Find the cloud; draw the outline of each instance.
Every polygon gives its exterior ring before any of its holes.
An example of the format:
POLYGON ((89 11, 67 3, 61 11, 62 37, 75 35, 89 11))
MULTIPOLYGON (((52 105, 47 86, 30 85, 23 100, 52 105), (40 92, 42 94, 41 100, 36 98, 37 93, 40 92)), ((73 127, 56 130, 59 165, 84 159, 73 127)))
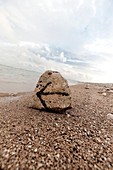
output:
POLYGON ((92 0, 92 7, 94 12, 94 16, 95 16, 97 11, 96 8, 96 0, 92 0))
POLYGON ((108 39, 103 39, 97 38, 94 40, 95 41, 90 44, 85 44, 84 49, 86 49, 86 50, 91 52, 94 53, 108 54, 112 54, 113 56, 113 43, 112 39, 110 40, 111 39, 106 40, 108 39))
POLYGON ((3 37, 3 40, 8 38, 8 39, 12 40, 14 38, 15 40, 13 33, 13 31, 9 22, 3 12, 0 12, 0 36, 3 37))
POLYGON ((61 52, 60 57, 60 58, 62 62, 66 62, 66 58, 64 52, 61 52))
MULTIPOLYGON (((93 10, 96 9, 95 5, 94 0, 87 1, 87 2, 83 0, 75 0, 77 1, 69 0, 64 0, 60 1, 54 0, 43 0, 39 1, 33 0, 32 1, 28 0, 22 1, 23 0, 18 1, 10 0, 10 2, 8 1, 2 2, 2 12, 4 15, 10 28, 12 29, 16 39, 19 40, 27 41, 29 40, 37 42, 47 42, 51 44, 59 45, 62 47, 78 50, 84 41, 87 41, 86 36, 89 36, 88 33, 85 28, 87 27, 93 17, 93 10)), ((9 28, 8 32, 12 33, 9 28)), ((7 32, 5 32, 7 37, 7 32)))
MULTIPOLYGON (((15 58, 15 54, 19 59, 26 67, 29 66, 29 70, 32 67, 36 67, 34 63, 39 59, 38 62, 42 64, 40 64, 40 69, 44 69, 43 66, 43 62, 45 62, 45 69, 47 64, 49 69, 53 63, 53 67, 60 70, 70 76, 84 81, 87 80, 96 81, 102 78, 102 82, 105 79, 101 77, 106 73, 106 81, 107 79, 107 75, 110 74, 110 70, 107 68, 112 60, 113 36, 113 0, 106 1, 108 0, 61 0, 43 0, 39 1, 35 0, 21 0, 17 1, 13 0, 0 0, 0 44, 6 43, 13 44, 16 51, 8 46, 8 51, 1 49, 0 64, 4 57, 13 55, 13 58, 9 57, 9 65, 15 58), (47 55, 43 52, 43 58, 38 54, 37 59, 34 53, 38 53, 36 49, 36 43, 40 44, 48 44, 52 47, 54 52, 56 47, 61 49, 61 54, 58 56, 54 56, 48 45, 45 47, 47 55), (74 54, 72 56, 66 55, 65 51, 70 51, 74 54), (34 52, 30 52, 27 48, 29 44, 34 52), (22 42, 27 42, 28 44, 25 43, 24 48, 22 42), (30 59, 28 63, 27 56, 28 55, 30 59), (57 65, 59 61, 59 66, 57 65)), ((15 65, 17 64, 14 62, 12 63, 15 65)))
MULTIPOLYGON (((5 65, 9 65, 16 68, 20 68, 33 71, 39 72, 41 73, 47 70, 56 70, 60 72, 70 83, 76 83, 76 80, 81 81, 88 81, 92 79, 92 75, 90 73, 89 74, 85 68, 81 70, 82 69, 78 68, 76 64, 74 66, 64 62, 64 52, 59 52, 59 57, 63 56, 62 63, 60 60, 58 61, 48 58, 47 59, 45 55, 44 57, 43 54, 44 50, 46 50, 46 54, 47 56, 47 49, 50 54, 54 49, 52 48, 47 47, 47 45, 44 45, 44 44, 40 46, 39 44, 21 42, 20 44, 11 44, 13 45, 9 44, 0 45, 0 53, 2 53, 1 60, 1 64, 5 65), (38 47, 38 51, 37 49, 38 47)), ((54 52, 56 52, 55 50, 54 52)))

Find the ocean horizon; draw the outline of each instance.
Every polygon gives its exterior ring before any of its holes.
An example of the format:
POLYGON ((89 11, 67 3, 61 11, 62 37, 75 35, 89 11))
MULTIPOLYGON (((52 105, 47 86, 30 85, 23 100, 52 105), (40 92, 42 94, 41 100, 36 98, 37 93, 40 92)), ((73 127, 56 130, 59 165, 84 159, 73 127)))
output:
MULTIPOLYGON (((33 91, 39 78, 42 73, 43 75, 43 72, 39 71, 33 71, 20 68, 17 68, 10 66, 0 64, 0 92, 18 92, 29 91, 33 91)), ((76 84, 77 82, 78 81, 72 80, 68 80, 69 85, 76 84)))
POLYGON ((11 67, 12 66, 2 65, 0 63, 0 92, 16 92, 27 91, 31 91, 33 90, 40 75, 40 73, 39 72, 31 71, 19 68, 11 67))

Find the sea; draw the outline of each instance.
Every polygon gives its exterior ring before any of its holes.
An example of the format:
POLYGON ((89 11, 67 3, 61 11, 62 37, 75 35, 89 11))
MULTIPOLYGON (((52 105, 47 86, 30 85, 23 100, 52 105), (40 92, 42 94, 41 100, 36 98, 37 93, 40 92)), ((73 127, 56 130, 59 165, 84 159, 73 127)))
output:
MULTIPOLYGON (((37 82, 38 82, 38 80, 42 73, 41 71, 32 71, 19 68, 11 67, 12 66, 1 65, 0 63, 0 93, 2 92, 6 93, 10 93, 25 92, 33 91, 35 87, 37 82)), ((69 86, 70 85, 77 84, 78 82, 74 80, 68 79, 69 86)))
POLYGON ((39 76, 42 74, 39 72, 31 71, 18 68, 16 68, 9 66, 4 65, 0 65, 0 92, 21 92, 26 91, 24 92, 33 91, 39 78, 39 76))

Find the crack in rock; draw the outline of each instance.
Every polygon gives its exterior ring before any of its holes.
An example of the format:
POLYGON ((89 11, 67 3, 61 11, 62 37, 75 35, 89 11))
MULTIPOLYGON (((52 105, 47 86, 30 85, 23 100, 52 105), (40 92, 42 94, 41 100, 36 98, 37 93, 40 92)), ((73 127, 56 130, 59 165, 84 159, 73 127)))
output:
POLYGON ((52 95, 57 94, 67 96, 69 96, 69 94, 64 92, 45 92, 41 94, 44 95, 52 95))
POLYGON ((46 110, 50 110, 47 106, 45 101, 42 99, 41 95, 52 95, 56 94, 60 95, 69 96, 69 94, 65 92, 44 92, 44 91, 48 86, 48 85, 52 84, 52 82, 48 82, 40 91, 36 93, 36 95, 39 99, 41 103, 46 110))
POLYGON ((45 102, 42 98, 41 95, 42 95, 44 90, 49 86, 47 85, 49 85, 53 82, 48 82, 40 91, 36 93, 36 95, 39 99, 41 103, 47 111, 48 108, 45 102))

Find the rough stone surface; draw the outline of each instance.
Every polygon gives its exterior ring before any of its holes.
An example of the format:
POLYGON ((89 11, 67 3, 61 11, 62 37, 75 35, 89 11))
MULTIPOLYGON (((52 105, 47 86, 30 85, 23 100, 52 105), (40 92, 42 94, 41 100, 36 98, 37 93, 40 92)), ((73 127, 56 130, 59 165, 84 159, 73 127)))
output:
POLYGON ((35 89, 35 94, 33 96, 33 107, 37 108, 38 109, 44 109, 48 111, 53 111, 58 112, 56 111, 60 112, 64 111, 70 108, 71 108, 71 99, 70 90, 67 81, 63 78, 59 72, 55 71, 46 71, 45 73, 41 75, 35 89))

